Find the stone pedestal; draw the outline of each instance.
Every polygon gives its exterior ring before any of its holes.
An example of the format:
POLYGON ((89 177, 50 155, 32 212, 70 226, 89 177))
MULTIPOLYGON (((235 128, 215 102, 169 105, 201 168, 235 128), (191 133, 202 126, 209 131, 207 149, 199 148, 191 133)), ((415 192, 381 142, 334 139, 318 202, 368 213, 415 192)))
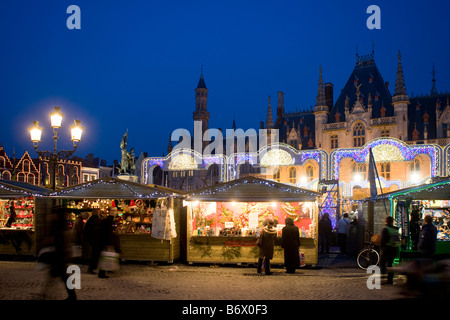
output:
POLYGON ((122 174, 117 176, 118 179, 124 180, 132 182, 136 182, 137 184, 138 180, 138 176, 134 175, 133 175, 122 174))

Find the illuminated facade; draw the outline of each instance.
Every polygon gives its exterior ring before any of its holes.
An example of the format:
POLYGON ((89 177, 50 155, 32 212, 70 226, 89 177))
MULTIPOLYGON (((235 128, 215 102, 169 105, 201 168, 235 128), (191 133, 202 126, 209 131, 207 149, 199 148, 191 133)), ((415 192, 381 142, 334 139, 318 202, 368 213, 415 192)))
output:
MULTIPOLYGON (((179 189, 188 190, 206 187, 217 182, 232 180, 249 174, 276 181, 317 190, 320 180, 339 180, 340 196, 350 202, 369 196, 368 183, 368 153, 371 148, 377 165, 378 187, 382 186, 382 192, 392 191, 427 181, 434 177, 450 175, 450 93, 437 93, 433 69, 432 89, 429 95, 411 97, 407 95, 400 52, 398 56, 397 73, 394 94, 389 92, 389 83, 383 79, 375 63, 374 52, 365 56, 357 56, 355 66, 346 84, 335 101, 333 97, 333 84, 324 82, 321 67, 315 107, 309 110, 285 112, 283 92, 279 92, 275 120, 273 120, 272 101, 269 97, 264 129, 278 129, 279 143, 259 146, 256 152, 242 152, 229 155, 216 155, 207 157, 188 149, 172 151, 165 157, 149 157, 143 160, 142 183, 156 183, 179 189)), ((206 109, 206 92, 199 101, 198 95, 207 90, 202 73, 196 93, 196 109, 193 120, 202 120, 207 129, 209 116, 206 109)))

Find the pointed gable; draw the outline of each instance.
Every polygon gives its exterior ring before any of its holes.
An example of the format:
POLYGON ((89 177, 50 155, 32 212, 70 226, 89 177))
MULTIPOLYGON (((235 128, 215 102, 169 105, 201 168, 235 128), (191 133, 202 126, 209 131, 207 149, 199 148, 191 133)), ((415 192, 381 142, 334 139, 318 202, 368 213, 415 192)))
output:
POLYGON ((13 170, 13 165, 10 160, 8 156, 2 146, 0 146, 0 169, 11 170, 9 171, 13 170))
POLYGON ((330 123, 337 122, 335 115, 337 113, 341 114, 340 121, 346 121, 345 116, 345 109, 346 103, 349 107, 349 111, 352 112, 353 106, 355 106, 358 98, 360 104, 367 106, 369 103, 369 95, 376 98, 372 100, 372 117, 377 118, 381 117, 381 110, 383 103, 386 109, 385 112, 385 116, 389 117, 394 115, 394 111, 391 105, 392 97, 383 78, 378 69, 375 62, 373 53, 365 56, 357 56, 357 60, 354 68, 331 111, 330 112, 328 122, 330 123), (357 96, 357 91, 358 89, 361 95, 357 96))

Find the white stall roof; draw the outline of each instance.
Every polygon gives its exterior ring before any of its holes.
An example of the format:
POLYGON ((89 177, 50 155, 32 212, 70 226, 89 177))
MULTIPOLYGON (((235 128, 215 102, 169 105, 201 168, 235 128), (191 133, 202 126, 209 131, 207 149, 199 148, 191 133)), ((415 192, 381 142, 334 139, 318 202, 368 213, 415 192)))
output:
POLYGON ((240 202, 270 202, 274 201, 283 202, 297 202, 314 201, 322 194, 306 189, 300 188, 285 184, 280 183, 251 176, 247 176, 239 179, 223 183, 220 183, 210 187, 197 190, 190 193, 186 194, 186 200, 191 201, 214 201, 229 202, 233 201, 240 202))

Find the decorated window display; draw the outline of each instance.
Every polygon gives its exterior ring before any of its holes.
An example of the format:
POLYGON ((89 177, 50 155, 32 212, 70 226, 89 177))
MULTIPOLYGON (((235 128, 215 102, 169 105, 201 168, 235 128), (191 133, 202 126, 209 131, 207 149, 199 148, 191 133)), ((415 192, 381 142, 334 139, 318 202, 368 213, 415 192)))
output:
POLYGON ((118 200, 96 200, 70 201, 67 207, 73 210, 69 220, 69 227, 71 228, 78 214, 84 211, 88 211, 98 210, 101 217, 113 213, 115 216, 115 231, 119 234, 148 234, 157 239, 168 239, 176 237, 173 209, 169 207, 169 202, 166 198, 154 200, 141 199, 135 200, 126 200, 122 199, 118 200))
POLYGON ((21 229, 34 229, 34 201, 32 197, 28 198, 19 198, 8 200, 0 200, 0 228, 21 229))
POLYGON ((315 224, 313 211, 315 207, 313 202, 197 202, 192 203, 191 222, 191 236, 259 236, 259 232, 270 219, 275 220, 279 236, 285 224, 285 219, 289 217, 293 219, 295 224, 299 229, 301 237, 308 238, 315 238, 315 224))

